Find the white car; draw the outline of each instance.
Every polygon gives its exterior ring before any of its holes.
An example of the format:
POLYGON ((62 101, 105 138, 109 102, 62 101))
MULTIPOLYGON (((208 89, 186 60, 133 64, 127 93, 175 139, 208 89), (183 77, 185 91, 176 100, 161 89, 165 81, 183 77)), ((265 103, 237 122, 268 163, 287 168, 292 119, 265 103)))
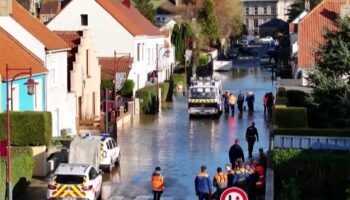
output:
POLYGON ((117 163, 119 164, 120 158, 120 148, 114 140, 114 139, 110 137, 107 135, 103 135, 101 136, 94 136, 97 137, 101 137, 101 153, 100 164, 100 168, 104 169, 109 172, 111 172, 116 162, 117 163))
POLYGON ((272 43, 273 42, 273 38, 271 36, 267 36, 265 37, 260 39, 259 42, 262 43, 272 43))
POLYGON ((99 199, 101 195, 102 183, 102 172, 100 172, 91 165, 81 164, 60 164, 57 168, 54 173, 51 177, 48 184, 47 196, 47 200, 69 200, 74 199, 95 200, 99 199))

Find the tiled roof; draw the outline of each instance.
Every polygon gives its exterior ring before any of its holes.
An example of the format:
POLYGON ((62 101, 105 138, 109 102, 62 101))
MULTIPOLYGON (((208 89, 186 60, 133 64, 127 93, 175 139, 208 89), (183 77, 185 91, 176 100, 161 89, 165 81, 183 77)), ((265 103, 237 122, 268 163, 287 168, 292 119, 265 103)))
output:
POLYGON ((78 53, 78 46, 80 45, 82 32, 80 31, 77 32, 73 31, 57 31, 53 32, 55 33, 68 44, 71 49, 68 53, 68 67, 71 71, 73 68, 73 62, 75 62, 75 54, 78 53))
POLYGON ((60 10, 58 1, 56 0, 44 0, 41 6, 40 10, 40 14, 57 14, 59 11, 60 10))
POLYGON ((325 28, 332 30, 336 30, 336 20, 340 12, 341 6, 345 4, 348 0, 324 0, 317 6, 307 15, 302 19, 298 26, 298 62, 299 68, 311 68, 315 66, 315 52, 321 45, 325 43, 325 40, 323 36, 325 28))
POLYGON ((131 65, 133 61, 132 57, 117 57, 115 61, 116 70, 115 68, 114 70, 114 57, 100 57, 99 59, 99 63, 101 67, 101 79, 104 80, 113 80, 116 72, 125 72, 127 77, 130 71, 131 67, 131 65))
POLYGON ((130 33, 134 36, 140 35, 157 36, 162 35, 162 33, 158 30, 159 29, 155 26, 142 15, 137 9, 132 6, 129 8, 124 5, 116 0, 96 0, 96 2, 100 5, 117 21, 130 33))
MULTIPOLYGON (((5 80, 6 74, 6 64, 8 64, 10 68, 32 68, 32 74, 43 73, 47 71, 42 61, 34 55, 19 42, 8 33, 4 29, 0 28, 0 73, 4 81, 5 80)), ((14 75, 20 71, 10 71, 8 76, 12 79, 14 75)), ((22 75, 25 76, 27 75, 22 75)))
POLYGON ((44 25, 38 20, 36 19, 15 1, 13 1, 12 7, 13 11, 12 16, 15 21, 16 21, 24 28, 42 43, 45 45, 46 49, 51 50, 65 49, 70 47, 65 43, 65 42, 52 32, 44 25))

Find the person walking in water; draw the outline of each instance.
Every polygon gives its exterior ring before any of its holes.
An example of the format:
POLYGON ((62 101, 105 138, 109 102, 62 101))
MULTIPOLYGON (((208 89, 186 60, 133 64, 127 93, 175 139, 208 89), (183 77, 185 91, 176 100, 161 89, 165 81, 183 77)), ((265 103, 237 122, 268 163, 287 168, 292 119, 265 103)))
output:
POLYGON ((269 93, 266 93, 263 98, 264 113, 265 116, 266 113, 267 106, 267 102, 269 94, 269 93))
POLYGON ((209 176, 209 175, 207 172, 207 167, 203 165, 202 167, 201 165, 201 172, 196 176, 195 181, 195 190, 199 200, 209 200, 211 196, 212 189, 211 182, 209 176))
POLYGON ((233 166, 234 166, 236 161, 238 158, 242 158, 242 159, 244 163, 244 154, 242 149, 240 145, 239 139, 236 139, 233 145, 230 147, 229 152, 229 158, 232 165, 233 166))
POLYGON ((223 173, 221 167, 218 167, 217 169, 217 173, 214 178, 213 181, 213 186, 217 188, 216 191, 216 199, 219 200, 220 200, 220 197, 223 192, 227 187, 227 174, 223 173))
POLYGON ((154 173, 152 175, 152 189, 154 197, 153 200, 160 200, 160 198, 163 192, 164 188, 164 175, 163 177, 161 173, 161 169, 160 167, 156 167, 154 173))
POLYGON ((224 107, 225 113, 228 113, 229 111, 229 105, 228 101, 229 95, 229 91, 227 91, 222 95, 224 102, 224 107))
POLYGON ((253 92, 254 91, 248 90, 247 93, 246 101, 248 106, 248 109, 249 113, 255 112, 254 111, 254 104, 255 98, 253 92))
POLYGON ((231 109, 231 113, 233 116, 235 111, 236 97, 232 94, 234 93, 230 93, 229 98, 229 105, 231 109))
POLYGON ((240 112, 241 114, 243 111, 243 106, 245 98, 243 93, 241 92, 243 91, 240 91, 238 96, 237 101, 238 109, 240 112))
POLYGON ((253 121, 251 126, 247 128, 246 133, 246 141, 248 142, 248 146, 249 158, 252 158, 253 147, 256 140, 258 143, 259 139, 258 132, 255 126, 255 124, 253 121))

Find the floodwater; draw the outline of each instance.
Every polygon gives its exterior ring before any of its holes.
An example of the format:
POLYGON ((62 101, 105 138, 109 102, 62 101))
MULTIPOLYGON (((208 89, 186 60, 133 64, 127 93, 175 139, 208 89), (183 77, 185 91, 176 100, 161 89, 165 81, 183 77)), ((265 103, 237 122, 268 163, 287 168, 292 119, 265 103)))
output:
POLYGON ((125 199, 134 199, 139 196, 152 196, 150 178, 155 167, 160 166, 166 179, 165 190, 162 196, 182 200, 195 200, 194 179, 199 170, 201 165, 206 165, 211 178, 215 175, 216 167, 222 167, 229 162, 228 151, 236 138, 240 139, 246 159, 248 155, 245 133, 246 128, 254 121, 259 133, 259 142, 255 143, 253 154, 257 155, 259 147, 268 150, 269 142, 269 122, 264 116, 262 103, 263 95, 267 92, 273 92, 277 89, 271 81, 271 73, 258 67, 258 61, 253 59, 243 59, 235 62, 234 71, 215 73, 222 78, 224 89, 233 91, 237 95, 238 91, 254 90, 256 100, 254 107, 255 111, 251 116, 245 111, 241 116, 237 109, 235 115, 224 114, 219 118, 200 118, 190 119, 187 112, 187 99, 181 94, 175 96, 173 102, 162 105, 162 111, 157 115, 140 116, 140 122, 118 130, 118 142, 121 148, 121 164, 112 173, 104 175, 103 199, 117 199, 116 196, 121 196, 125 199))

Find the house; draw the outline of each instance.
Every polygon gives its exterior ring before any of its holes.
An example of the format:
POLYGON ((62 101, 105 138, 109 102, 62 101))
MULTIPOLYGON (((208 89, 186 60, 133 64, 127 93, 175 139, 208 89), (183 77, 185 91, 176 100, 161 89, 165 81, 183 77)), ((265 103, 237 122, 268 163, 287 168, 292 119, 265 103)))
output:
POLYGON ((260 37, 264 37, 269 36, 276 37, 277 33, 283 33, 288 32, 288 24, 284 21, 280 19, 271 19, 270 21, 266 22, 263 24, 259 26, 259 33, 260 37))
POLYGON ((301 0, 278 0, 277 3, 277 19, 280 19, 284 21, 288 21, 289 17, 288 14, 288 10, 291 6, 292 5, 296 3, 301 3, 301 0))
POLYGON ((59 37, 44 26, 40 21, 35 18, 15 1, 7 1, 0 10, 0 27, 6 31, 14 38, 33 54, 41 60, 48 71, 48 74, 44 82, 46 99, 44 110, 52 112, 52 122, 53 136, 59 136, 63 133, 75 133, 76 127, 75 118, 76 114, 75 105, 75 94, 68 92, 67 77, 67 53, 71 48, 59 37))
POLYGON ((4 29, 0 27, 0 80, 0 93, 1 97, 0 108, 0 112, 5 112, 7 108, 6 101, 6 81, 10 81, 14 78, 12 88, 9 95, 13 99, 9 102, 10 110, 17 111, 44 111, 46 106, 46 92, 45 90, 46 86, 45 82, 47 70, 44 66, 44 62, 25 47, 4 29), (27 94, 27 87, 25 84, 30 76, 29 74, 23 74, 16 77, 16 74, 22 73, 24 72, 29 73, 29 67, 31 70, 32 74, 31 78, 38 84, 35 87, 35 92, 32 96, 27 94), (6 80, 6 64, 10 69, 19 68, 24 70, 9 71, 9 79, 6 80))
POLYGON ((39 16, 41 22, 45 24, 46 24, 62 10, 70 1, 71 0, 43 0, 42 4, 41 5, 39 16))
POLYGON ((66 31, 54 32, 69 45, 71 49, 68 53, 68 58, 67 62, 68 70, 68 77, 67 79, 68 91, 74 93, 76 97, 75 99, 76 111, 76 120, 88 120, 99 119, 100 113, 100 93, 101 71, 99 63, 95 53, 94 47, 91 36, 88 30, 82 31, 66 31))
MULTIPOLYGON (((134 61, 130 72, 127 78, 132 80, 136 83, 134 90, 144 87, 151 79, 151 75, 157 68, 157 64, 162 63, 162 67, 158 67, 158 71, 159 77, 166 77, 165 74, 171 70, 171 63, 165 53, 167 49, 164 41, 165 37, 158 29, 132 6, 130 0, 125 0, 121 3, 114 0, 72 0, 59 14, 48 23, 47 27, 54 31, 77 31, 85 29, 90 29, 97 55, 97 57, 113 57, 115 50, 118 55, 130 54, 134 61)), ((159 78, 160 83, 165 79, 159 78)))
POLYGON ((297 55, 298 70, 296 71, 301 71, 307 73, 307 71, 314 68, 316 64, 315 57, 315 52, 321 45, 325 43, 324 32, 325 29, 333 30, 337 29, 335 21, 339 16, 343 7, 346 4, 347 0, 325 0, 320 3, 301 20, 298 25, 298 57, 297 55))
POLYGON ((155 24, 160 28, 170 24, 170 27, 174 22, 176 23, 175 19, 181 18, 181 16, 176 14, 177 7, 175 3, 169 0, 166 0, 158 7, 156 11, 155 24))
POLYGON ((247 28, 249 36, 250 35, 257 35, 259 32, 259 26, 263 24, 268 21, 277 17, 277 1, 279 0, 240 0, 243 4, 244 10, 244 22, 247 28))

